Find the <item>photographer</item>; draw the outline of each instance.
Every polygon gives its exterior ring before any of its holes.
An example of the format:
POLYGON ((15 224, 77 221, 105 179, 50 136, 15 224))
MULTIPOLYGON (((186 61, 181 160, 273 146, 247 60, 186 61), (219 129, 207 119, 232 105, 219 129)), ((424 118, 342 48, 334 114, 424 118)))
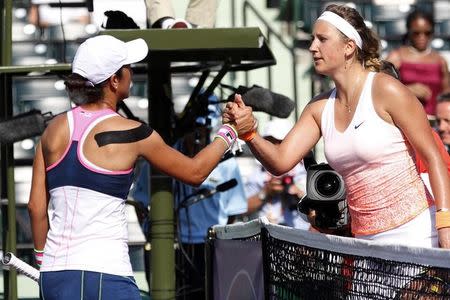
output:
MULTIPOLYGON (((292 170, 281 176, 275 176, 266 171, 259 163, 253 174, 249 176, 245 185, 246 194, 248 198, 248 209, 247 214, 251 217, 266 216, 271 223, 289 226, 296 228, 307 229, 310 227, 308 222, 302 218, 300 213, 296 209, 298 201, 305 193, 306 175, 306 171, 303 164, 296 165, 292 170)), ((262 136, 273 143, 280 143, 284 138, 293 125, 286 119, 276 119, 268 122, 263 130, 262 136)))

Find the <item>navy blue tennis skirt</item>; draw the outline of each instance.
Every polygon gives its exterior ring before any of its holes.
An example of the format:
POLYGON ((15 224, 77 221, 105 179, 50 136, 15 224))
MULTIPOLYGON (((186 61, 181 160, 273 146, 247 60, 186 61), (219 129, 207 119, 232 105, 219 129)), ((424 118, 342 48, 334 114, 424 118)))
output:
POLYGON ((95 272, 75 270, 67 270, 63 271, 41 272, 39 281, 40 289, 40 295, 41 299, 46 300, 108 300, 112 299, 117 300, 141 300, 140 292, 133 277, 121 276, 95 272))

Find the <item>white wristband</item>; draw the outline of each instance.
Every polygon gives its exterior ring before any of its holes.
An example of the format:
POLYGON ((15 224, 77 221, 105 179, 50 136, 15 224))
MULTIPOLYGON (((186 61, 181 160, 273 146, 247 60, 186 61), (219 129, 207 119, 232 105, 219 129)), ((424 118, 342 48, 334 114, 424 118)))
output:
POLYGON ((223 140, 228 148, 227 151, 230 150, 234 142, 236 141, 237 137, 237 132, 231 125, 225 124, 221 126, 221 127, 218 131, 214 137, 214 139, 219 138, 223 140))

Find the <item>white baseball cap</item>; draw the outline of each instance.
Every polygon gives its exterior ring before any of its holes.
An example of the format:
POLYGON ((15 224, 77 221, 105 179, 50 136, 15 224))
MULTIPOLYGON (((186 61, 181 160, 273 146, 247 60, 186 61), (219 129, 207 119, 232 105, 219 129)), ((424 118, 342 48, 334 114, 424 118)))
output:
POLYGON ((293 126, 293 125, 289 120, 285 119, 274 119, 269 121, 264 125, 263 129, 262 136, 266 138, 268 137, 272 137, 280 141, 284 139, 289 132, 293 126))
POLYGON ((72 72, 80 75, 88 80, 95 85, 104 81, 110 77, 123 66, 129 64, 138 62, 144 59, 148 53, 148 48, 147 44, 143 39, 139 38, 128 42, 124 42, 110 35, 100 35, 88 39, 80 45, 75 55, 72 65, 72 72))

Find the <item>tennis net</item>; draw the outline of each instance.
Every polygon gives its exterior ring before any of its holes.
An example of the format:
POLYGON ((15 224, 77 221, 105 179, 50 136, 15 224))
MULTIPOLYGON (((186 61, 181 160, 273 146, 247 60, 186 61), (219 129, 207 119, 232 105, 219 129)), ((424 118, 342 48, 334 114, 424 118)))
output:
POLYGON ((373 242, 351 238, 314 233, 268 223, 265 218, 246 223, 214 227, 215 239, 227 240, 260 241, 263 259, 264 293, 266 299, 432 299, 450 299, 450 251, 442 249, 428 249, 373 242))

